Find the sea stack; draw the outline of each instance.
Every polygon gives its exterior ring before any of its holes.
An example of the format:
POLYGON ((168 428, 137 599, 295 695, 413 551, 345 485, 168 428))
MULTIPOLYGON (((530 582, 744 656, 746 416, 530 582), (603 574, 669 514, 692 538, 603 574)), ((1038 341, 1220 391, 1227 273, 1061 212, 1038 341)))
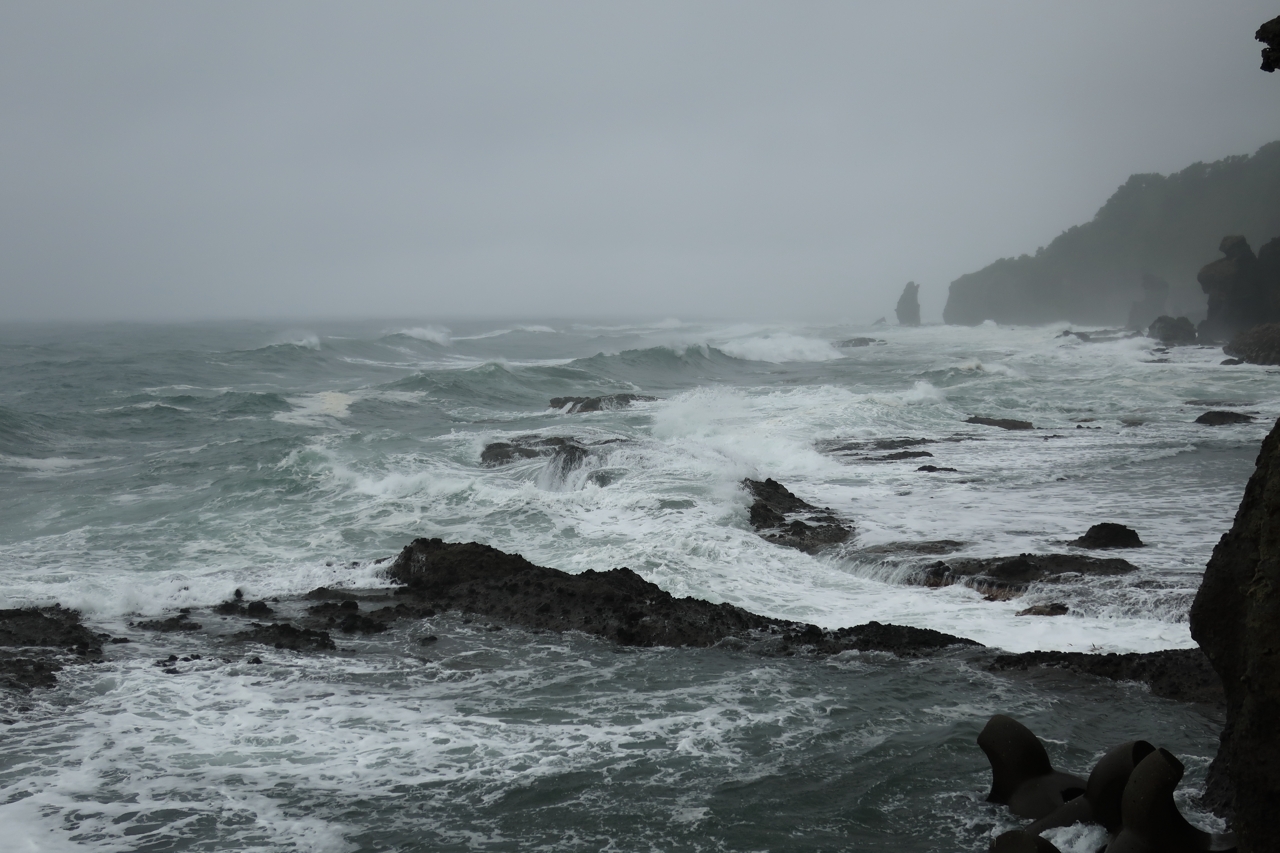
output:
POLYGON ((1231 810, 1241 851, 1271 850, 1280 834, 1280 763, 1280 677, 1280 525, 1275 524, 1280 512, 1280 425, 1279 421, 1264 442, 1232 526, 1215 547, 1190 613, 1190 630, 1221 678, 1226 698, 1226 720, 1217 757, 1209 770, 1205 799, 1219 811, 1231 810))
POLYGON ((904 326, 920 326, 920 310, 918 298, 918 292, 919 286, 914 282, 908 282, 903 291, 897 303, 895 310, 899 325, 904 326))

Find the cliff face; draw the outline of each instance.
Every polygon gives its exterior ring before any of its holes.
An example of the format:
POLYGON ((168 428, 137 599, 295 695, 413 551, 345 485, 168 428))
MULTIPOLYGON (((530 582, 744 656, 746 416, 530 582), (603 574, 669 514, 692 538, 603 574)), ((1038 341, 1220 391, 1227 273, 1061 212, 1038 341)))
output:
POLYGON ((1216 546, 1191 611, 1191 631, 1222 680, 1227 703, 1227 717, 1219 753, 1210 769, 1206 799, 1232 810, 1241 851, 1273 850, 1280 833, 1280 762, 1280 632, 1280 420, 1265 440, 1232 527, 1216 546))
POLYGON ((905 287, 897 303, 895 310, 899 325, 908 326, 920 326, 920 308, 918 298, 918 292, 919 286, 913 282, 909 282, 905 287))
POLYGON ((1280 235, 1280 141, 1262 147, 1252 156, 1235 156, 1210 164, 1198 163, 1168 177, 1155 174, 1134 175, 1116 191, 1090 222, 1069 229, 1034 255, 1001 259, 978 271, 952 281, 943 319, 950 324, 976 324, 988 319, 1009 323, 1041 323, 1065 320, 1076 323, 1123 324, 1134 301, 1144 297, 1141 287, 1144 273, 1170 282, 1172 309, 1183 313, 1185 304, 1203 304, 1195 274, 1212 256, 1224 234, 1245 234, 1258 241, 1280 235))

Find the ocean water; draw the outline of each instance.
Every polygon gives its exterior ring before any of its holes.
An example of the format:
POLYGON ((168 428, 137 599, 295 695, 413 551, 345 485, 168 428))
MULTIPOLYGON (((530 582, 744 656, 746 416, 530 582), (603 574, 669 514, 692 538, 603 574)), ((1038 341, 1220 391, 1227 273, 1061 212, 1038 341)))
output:
MULTIPOLYGON (((1230 524, 1261 440, 1280 411, 1280 384, 1266 367, 1222 367, 1220 349, 1180 348, 1164 353, 1143 338, 1094 343, 1059 335, 1066 326, 874 328, 667 322, 646 324, 349 323, 292 328, 258 325, 0 327, 0 608, 56 602, 79 609, 93 627, 135 640, 108 649, 106 663, 64 670, 57 689, 0 697, 0 821, 17 850, 797 850, 982 850, 1010 817, 984 801, 988 770, 973 740, 990 713, 1013 713, 1045 738, 1056 763, 1081 773, 1112 744, 1141 736, 1174 750, 1189 766, 1181 804, 1195 822, 1213 824, 1193 803, 1222 723, 1215 710, 1154 699, 1139 685, 1096 684, 1058 673, 991 674, 972 652, 909 662, 878 654, 773 661, 728 650, 620 649, 589 637, 534 635, 445 615, 373 638, 338 636, 340 652, 312 656, 261 648, 262 665, 210 637, 147 633, 128 623, 185 607, 215 633, 233 629, 205 610, 233 592, 285 601, 318 586, 386 587, 378 562, 417 536, 479 541, 570 572, 627 566, 667 590, 834 628, 873 620, 938 629, 1007 650, 1145 651, 1192 646, 1185 615, 1212 547, 1230 524), (989 601, 962 585, 932 590, 910 582, 925 558, 911 546, 951 539, 964 557, 1057 551, 1099 520, 1134 526, 1148 546, 1123 555, 1139 567, 1131 576, 1046 583, 1011 601, 989 601), (769 544, 750 529, 742 477, 772 478, 850 521, 858 535, 817 557, 769 544), (530 435, 571 437, 593 448, 584 465, 567 471, 543 457, 491 469, 479 463, 485 444, 530 435), (549 408, 550 397, 625 392, 658 397, 620 410, 571 414, 549 408), (889 461, 865 442, 923 438, 931 458, 889 461), (1193 419, 1211 407, 1250 412, 1255 423, 1205 428, 1193 419), (970 414, 1031 420, 1038 429, 1014 432, 963 423, 970 414), (1017 616, 1029 604, 1066 603, 1064 617, 1017 616), (167 673, 153 663, 172 654, 202 656, 167 673), (855 349, 835 345, 860 334, 886 342, 855 349), (958 470, 920 473, 922 462, 958 470)), ((1099 838, 1076 828, 1054 836, 1062 850, 1092 850, 1099 838)))

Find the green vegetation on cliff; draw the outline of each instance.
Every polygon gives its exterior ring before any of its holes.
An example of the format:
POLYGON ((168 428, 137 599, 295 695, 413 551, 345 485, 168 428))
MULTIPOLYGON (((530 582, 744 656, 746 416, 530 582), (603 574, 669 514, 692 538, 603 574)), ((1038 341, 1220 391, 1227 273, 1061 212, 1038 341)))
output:
POLYGON ((1225 234, 1240 234, 1257 246, 1280 233, 1280 141, 1264 145, 1254 154, 1229 157, 1211 164, 1197 163, 1168 177, 1157 174, 1134 174, 1107 201, 1090 222, 1070 228, 1034 255, 1006 258, 952 281, 943 317, 948 324, 978 324, 989 318, 998 322, 1034 324, 1064 320, 1076 323, 1124 324, 1132 303, 1142 298, 1143 273, 1169 281, 1172 309, 1184 313, 1205 302, 1196 280, 1197 270, 1218 257, 1218 245, 1225 234))

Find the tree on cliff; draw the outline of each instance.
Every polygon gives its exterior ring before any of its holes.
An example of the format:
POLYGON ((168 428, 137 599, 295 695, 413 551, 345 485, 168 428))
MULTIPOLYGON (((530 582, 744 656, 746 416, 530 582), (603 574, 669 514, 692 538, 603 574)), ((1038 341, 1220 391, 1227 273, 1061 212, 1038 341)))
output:
POLYGON ((1062 320, 1079 323, 1123 324, 1134 301, 1142 298, 1141 284, 1145 273, 1169 281, 1173 303, 1201 304, 1204 298, 1196 281, 1197 271, 1212 257, 1224 234, 1245 234, 1257 245, 1280 233, 1280 141, 1261 147, 1253 156, 1233 156, 1210 164, 1198 163, 1168 177, 1157 174, 1135 174, 1111 196, 1090 222, 1070 228, 1034 255, 1000 259, 983 269, 952 281, 943 317, 947 323, 976 324, 988 319, 1011 323, 1041 323, 1062 320))

